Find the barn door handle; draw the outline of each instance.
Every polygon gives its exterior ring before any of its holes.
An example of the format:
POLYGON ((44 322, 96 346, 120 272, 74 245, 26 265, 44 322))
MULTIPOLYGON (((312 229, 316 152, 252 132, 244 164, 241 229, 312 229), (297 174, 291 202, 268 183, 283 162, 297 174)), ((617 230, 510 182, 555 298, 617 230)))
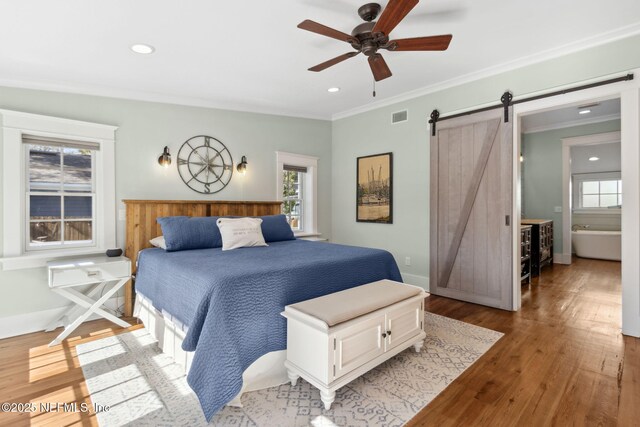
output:
POLYGON ((506 226, 510 226, 510 215, 506 215, 505 218, 505 224, 506 226))

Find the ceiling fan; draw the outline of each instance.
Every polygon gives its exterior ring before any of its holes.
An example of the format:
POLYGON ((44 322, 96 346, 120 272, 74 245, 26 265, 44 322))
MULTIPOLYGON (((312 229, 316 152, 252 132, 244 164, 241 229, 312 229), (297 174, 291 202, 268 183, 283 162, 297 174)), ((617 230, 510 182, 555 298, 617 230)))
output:
POLYGON ((354 28, 350 35, 310 20, 305 20, 298 25, 299 28, 325 36, 349 43, 356 51, 349 52, 310 68, 309 71, 319 72, 348 59, 362 53, 366 56, 376 82, 393 76, 386 62, 378 50, 383 49, 390 51, 443 51, 447 49, 453 35, 443 35, 390 40, 389 35, 392 31, 420 1, 418 0, 390 0, 377 22, 375 20, 382 9, 378 3, 369 3, 362 6, 358 9, 359 16, 365 21, 354 28))

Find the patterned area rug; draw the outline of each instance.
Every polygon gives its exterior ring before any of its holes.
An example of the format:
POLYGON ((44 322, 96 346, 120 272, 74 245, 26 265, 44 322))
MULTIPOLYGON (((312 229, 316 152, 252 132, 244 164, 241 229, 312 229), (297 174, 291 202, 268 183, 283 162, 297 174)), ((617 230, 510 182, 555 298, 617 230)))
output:
MULTIPOLYGON (((340 389, 330 411, 324 410, 318 390, 302 379, 294 388, 289 384, 244 394, 242 398, 243 408, 226 407, 215 416, 210 425, 228 426, 400 426, 407 422, 489 349, 504 334, 433 314, 425 313, 427 337, 421 353, 415 353, 412 347, 340 389)), ((76 348, 93 404, 109 405, 109 410, 96 414, 100 425, 109 427, 130 425, 141 426, 206 426, 197 398, 188 386, 179 366, 161 352, 154 340, 143 328, 136 331, 80 345, 76 348)))

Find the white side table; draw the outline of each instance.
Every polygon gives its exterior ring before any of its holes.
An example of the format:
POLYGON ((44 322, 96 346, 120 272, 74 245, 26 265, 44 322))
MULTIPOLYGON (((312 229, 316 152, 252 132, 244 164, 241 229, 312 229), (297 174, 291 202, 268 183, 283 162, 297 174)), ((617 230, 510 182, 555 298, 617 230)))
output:
POLYGON ((115 257, 97 256, 95 257, 77 258, 51 262, 47 264, 48 270, 49 286, 52 291, 73 302, 69 307, 69 311, 50 325, 45 331, 52 331, 62 322, 65 327, 62 333, 48 345, 53 346, 61 342, 82 323, 94 313, 124 328, 129 328, 129 324, 101 307, 108 299, 127 283, 131 276, 131 261, 125 257, 115 257), (73 288, 84 285, 94 285, 84 294, 73 288), (93 298, 103 288, 103 292, 99 299, 95 300, 93 298))

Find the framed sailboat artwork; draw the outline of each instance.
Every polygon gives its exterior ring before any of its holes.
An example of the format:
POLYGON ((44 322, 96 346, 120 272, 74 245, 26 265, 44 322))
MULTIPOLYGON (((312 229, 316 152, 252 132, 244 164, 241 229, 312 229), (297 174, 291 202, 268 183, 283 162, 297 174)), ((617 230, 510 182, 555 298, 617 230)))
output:
POLYGON ((389 224, 393 224, 393 152, 360 157, 357 158, 357 184, 356 217, 356 222, 367 222, 389 224))

